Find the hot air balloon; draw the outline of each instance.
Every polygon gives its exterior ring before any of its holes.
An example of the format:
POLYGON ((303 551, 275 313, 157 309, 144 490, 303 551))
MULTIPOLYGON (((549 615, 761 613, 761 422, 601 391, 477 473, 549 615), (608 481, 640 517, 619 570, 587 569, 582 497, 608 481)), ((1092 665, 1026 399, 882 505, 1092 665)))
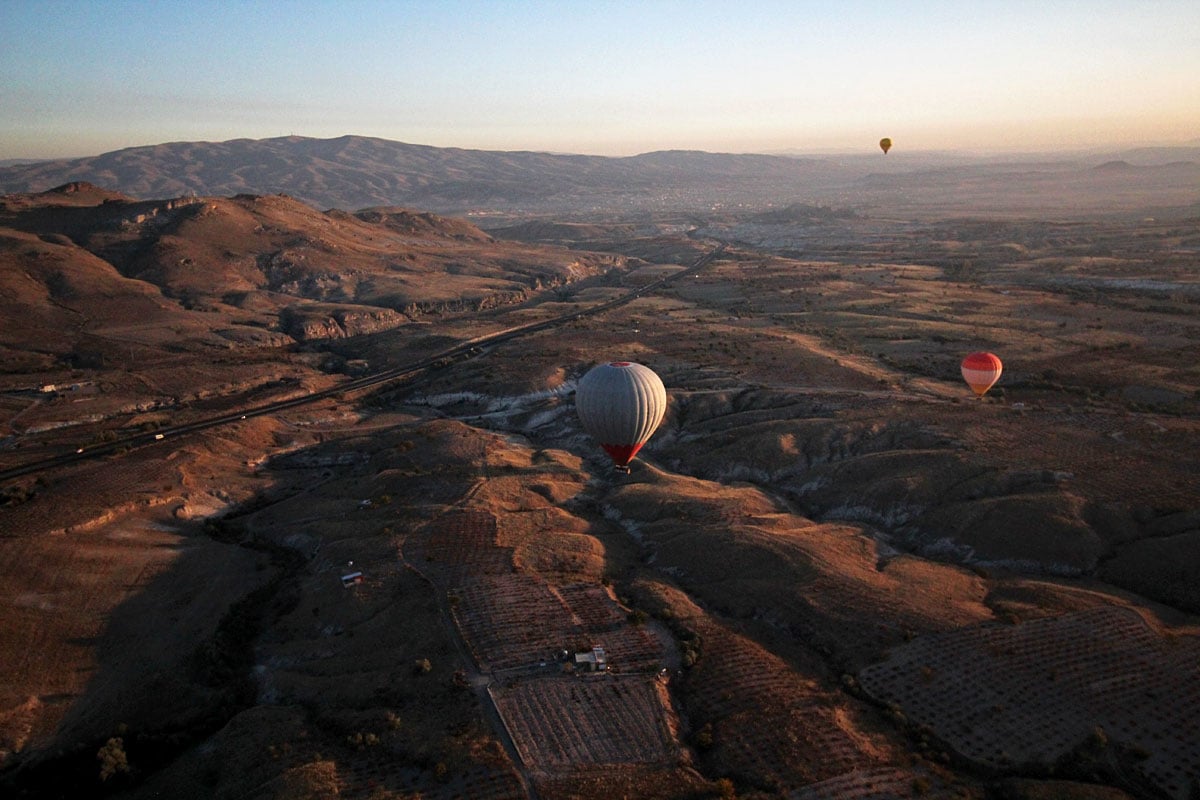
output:
POLYGON ((974 352, 965 357, 961 365, 961 372, 965 381, 980 398, 996 383, 1002 373, 1002 363, 996 355, 986 352, 974 352))
POLYGON ((890 138, 885 137, 880 140, 879 145, 885 155, 886 155, 892 146, 892 142, 890 138))
POLYGON ((575 396, 576 409, 584 430, 592 436, 611 457, 617 469, 628 472, 630 463, 638 451, 654 432, 665 414, 667 403, 666 390, 659 376, 643 365, 624 361, 615 361, 595 366, 579 382, 575 396))

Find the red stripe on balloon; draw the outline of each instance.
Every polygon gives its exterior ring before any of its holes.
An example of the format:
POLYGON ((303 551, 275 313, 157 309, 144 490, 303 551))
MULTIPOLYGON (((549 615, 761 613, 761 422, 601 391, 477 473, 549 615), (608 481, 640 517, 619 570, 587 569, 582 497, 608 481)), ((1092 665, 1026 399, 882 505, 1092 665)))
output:
POLYGON ((643 444, 624 445, 602 444, 603 449, 608 453, 617 466, 626 466, 632 461, 636 454, 641 448, 643 444))
POLYGON ((967 356, 962 363, 962 368, 984 371, 994 371, 1001 368, 1001 363, 998 357, 990 353, 972 353, 967 356))

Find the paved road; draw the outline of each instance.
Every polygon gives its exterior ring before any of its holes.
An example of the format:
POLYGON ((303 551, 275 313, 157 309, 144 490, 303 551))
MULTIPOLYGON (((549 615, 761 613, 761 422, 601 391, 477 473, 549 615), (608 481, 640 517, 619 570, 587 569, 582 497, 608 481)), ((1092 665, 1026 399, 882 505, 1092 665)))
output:
POLYGON ((694 275, 708 266, 726 250, 722 243, 683 269, 631 291, 616 299, 542 321, 514 327, 466 341, 423 359, 366 376, 350 380, 331 388, 288 399, 163 428, 151 433, 141 433, 21 465, 0 471, 0 481, 171 440, 183 435, 259 416, 275 414, 285 410, 379 386, 414 379, 428 370, 446 366, 453 362, 484 355, 489 348, 539 332, 556 328, 574 320, 603 313, 654 292, 689 275, 694 275))

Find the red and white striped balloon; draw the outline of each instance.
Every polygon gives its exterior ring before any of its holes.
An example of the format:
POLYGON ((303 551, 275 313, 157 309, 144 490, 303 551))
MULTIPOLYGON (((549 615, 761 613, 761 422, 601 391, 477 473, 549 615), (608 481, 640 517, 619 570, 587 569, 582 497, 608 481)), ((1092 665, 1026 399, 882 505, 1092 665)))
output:
POLYGON ((995 355, 988 352, 974 352, 965 357, 961 365, 961 372, 964 379, 977 396, 981 397, 997 382, 1002 372, 1002 361, 995 355))

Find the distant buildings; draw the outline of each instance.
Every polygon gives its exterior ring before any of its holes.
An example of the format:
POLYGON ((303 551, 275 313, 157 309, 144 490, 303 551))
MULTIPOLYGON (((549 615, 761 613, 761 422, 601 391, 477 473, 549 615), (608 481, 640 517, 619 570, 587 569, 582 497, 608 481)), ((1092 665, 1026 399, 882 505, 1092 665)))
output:
POLYGON ((580 652, 575 654, 574 658, 577 669, 581 669, 587 671, 602 672, 607 670, 607 658, 603 646, 596 645, 588 652, 580 652))

